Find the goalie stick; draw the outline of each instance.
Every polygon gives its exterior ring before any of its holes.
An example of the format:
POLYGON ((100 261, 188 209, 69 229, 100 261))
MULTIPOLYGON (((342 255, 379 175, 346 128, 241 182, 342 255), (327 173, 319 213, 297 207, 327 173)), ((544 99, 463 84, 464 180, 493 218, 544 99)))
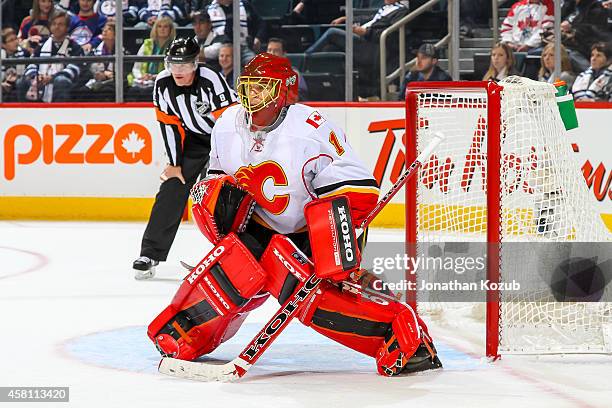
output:
MULTIPOLYGON (((197 362, 181 360, 170 357, 162 357, 158 369, 160 373, 182 378, 204 381, 233 381, 243 377, 264 352, 269 347, 317 290, 321 279, 312 274, 309 279, 298 285, 293 294, 281 307, 252 340, 248 343, 239 356, 227 363, 219 365, 205 362, 197 362)), ((444 137, 441 133, 436 132, 433 139, 406 170, 392 187, 360 224, 359 229, 364 230, 381 210, 416 172, 430 156, 434 149, 440 144, 444 137)), ((181 262, 184 267, 191 268, 188 264, 181 262)))
POLYGON ((180 261, 181 266, 187 270, 191 272, 195 267, 195 266, 190 265, 183 261, 180 261))
MULTIPOLYGON (((387 294, 366 288, 363 287, 359 284, 349 281, 341 281, 340 286, 343 291, 347 291, 359 296, 366 298, 373 296, 389 301, 400 301, 400 295, 387 294)), ((195 267, 186 263, 187 262, 180 261, 181 266, 187 270, 191 272, 195 267)))

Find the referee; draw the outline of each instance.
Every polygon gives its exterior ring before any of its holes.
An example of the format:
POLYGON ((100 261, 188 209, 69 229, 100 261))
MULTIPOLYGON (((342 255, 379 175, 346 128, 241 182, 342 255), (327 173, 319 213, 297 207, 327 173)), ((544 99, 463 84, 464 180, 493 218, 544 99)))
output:
POLYGON ((173 40, 168 50, 165 60, 165 69, 157 76, 153 96, 155 109, 169 162, 160 176, 162 183, 156 197, 142 241, 140 256, 133 264, 136 279, 148 279, 154 276, 155 268, 160 261, 165 261, 179 226, 189 195, 190 190, 200 175, 204 176, 208 166, 210 147, 210 135, 216 119, 227 107, 236 102, 236 96, 220 74, 196 62, 200 49, 195 39, 180 39, 173 40))

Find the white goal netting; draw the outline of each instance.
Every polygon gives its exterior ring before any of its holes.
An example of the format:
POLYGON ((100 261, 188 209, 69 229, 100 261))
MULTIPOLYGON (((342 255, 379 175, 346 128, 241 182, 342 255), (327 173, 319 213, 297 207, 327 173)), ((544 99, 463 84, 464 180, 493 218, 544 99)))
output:
MULTIPOLYGON (((499 139, 501 154, 500 163, 488 163, 487 156, 489 117, 487 111, 489 101, 486 89, 429 89, 418 92, 416 108, 417 146, 421 148, 427 145, 434 132, 440 131, 447 137, 420 172, 417 193, 417 220, 406 220, 417 224, 417 241, 421 243, 440 243, 442 248, 450 242, 486 242, 487 228, 499 228, 501 245, 499 267, 501 281, 519 280, 523 288, 520 292, 501 291, 499 333, 500 353, 612 352, 612 304, 604 302, 559 302, 550 288, 559 278, 558 262, 576 255, 576 247, 564 243, 600 243, 610 241, 611 236, 594 207, 558 111, 554 86, 517 77, 511 77, 501 82, 501 108, 493 113, 501 118, 499 139), (500 209, 499 225, 488 225, 487 216, 486 175, 492 166, 500 166, 500 209)), ((439 301, 433 295, 420 293, 418 301, 421 313, 452 314, 463 308, 470 315, 482 315, 483 305, 439 301)), ((588 255, 592 259, 606 255, 606 246, 601 243, 579 247, 580 256, 588 255)), ((596 298, 609 299, 609 284, 605 293, 595 293, 596 298)), ((420 245, 418 250, 422 256, 427 245, 420 245)))

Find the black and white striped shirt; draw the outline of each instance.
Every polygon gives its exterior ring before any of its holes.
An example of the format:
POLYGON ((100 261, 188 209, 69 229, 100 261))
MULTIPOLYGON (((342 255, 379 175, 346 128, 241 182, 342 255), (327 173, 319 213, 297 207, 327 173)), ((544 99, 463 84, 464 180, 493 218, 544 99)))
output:
POLYGON ((216 120, 224 109, 237 101, 235 92, 231 90, 223 77, 218 73, 205 66, 200 65, 197 70, 195 79, 191 86, 185 87, 177 87, 169 70, 164 70, 157 76, 153 95, 157 118, 170 164, 174 166, 182 165, 184 151, 197 150, 210 151, 210 135, 216 120))

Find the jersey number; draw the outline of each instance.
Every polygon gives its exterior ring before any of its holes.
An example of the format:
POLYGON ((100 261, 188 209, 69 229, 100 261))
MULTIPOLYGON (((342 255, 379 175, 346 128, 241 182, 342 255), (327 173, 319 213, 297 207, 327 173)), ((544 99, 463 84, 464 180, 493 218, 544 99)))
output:
POLYGON ((340 156, 345 152, 344 148, 340 145, 339 141, 336 135, 332 130, 329 137, 329 141, 332 145, 336 151, 336 153, 340 156))

